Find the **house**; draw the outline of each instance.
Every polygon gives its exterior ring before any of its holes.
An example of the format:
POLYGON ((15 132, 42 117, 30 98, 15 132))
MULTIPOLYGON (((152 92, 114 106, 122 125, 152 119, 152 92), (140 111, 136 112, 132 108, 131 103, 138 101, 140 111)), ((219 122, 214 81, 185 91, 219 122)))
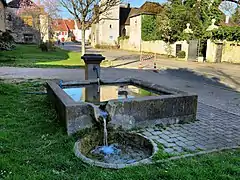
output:
MULTIPOLYGON (((78 41, 80 42, 82 39, 82 32, 80 22, 79 24, 76 20, 68 19, 56 19, 53 21, 53 25, 54 37, 56 40, 67 41, 73 40, 78 41)), ((85 33, 85 41, 88 41, 89 39, 90 33, 91 35, 91 30, 89 29, 87 29, 85 33)))
POLYGON ((12 0, 12 1, 8 3, 8 5, 6 13, 6 29, 9 30, 14 38, 15 42, 20 43, 38 43, 42 41, 45 42, 49 40, 50 33, 49 32, 49 19, 48 14, 44 11, 44 7, 39 4, 37 4, 30 0, 12 0))
POLYGON ((3 32, 7 31, 6 30, 6 25, 5 18, 6 20, 5 15, 5 10, 7 6, 7 4, 5 0, 0 0, 0 33, 3 32))
POLYGON ((130 38, 135 39, 139 43, 141 40, 141 16, 145 14, 155 14, 161 11, 164 8, 158 3, 154 2, 150 2, 147 1, 139 8, 134 7, 130 7, 130 4, 120 4, 113 7, 112 8, 112 9, 107 12, 100 15, 99 20, 97 23, 93 24, 91 38, 92 36, 92 46, 94 46, 98 44, 103 45, 108 45, 113 46, 117 44, 118 42, 118 37, 123 36, 130 36, 130 38))

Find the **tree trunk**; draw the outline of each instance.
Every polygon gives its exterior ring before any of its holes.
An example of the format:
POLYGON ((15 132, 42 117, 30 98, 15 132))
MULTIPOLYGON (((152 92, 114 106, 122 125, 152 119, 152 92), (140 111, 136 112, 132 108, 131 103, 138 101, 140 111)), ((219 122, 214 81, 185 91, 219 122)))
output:
POLYGON ((82 45, 82 55, 84 55, 86 50, 85 45, 85 28, 82 28, 82 43, 81 41, 82 45))

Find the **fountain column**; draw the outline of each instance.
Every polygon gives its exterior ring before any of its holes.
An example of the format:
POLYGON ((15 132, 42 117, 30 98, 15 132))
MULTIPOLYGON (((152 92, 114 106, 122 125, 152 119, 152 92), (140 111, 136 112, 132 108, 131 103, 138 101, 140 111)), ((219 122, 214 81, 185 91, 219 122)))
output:
POLYGON ((100 103, 100 66, 101 62, 106 58, 101 55, 102 54, 84 54, 84 56, 80 57, 84 60, 85 64, 85 80, 97 80, 98 84, 94 84, 89 87, 86 87, 85 92, 85 97, 86 101, 90 102, 95 103, 95 104, 100 103))
POLYGON ((81 57, 84 61, 85 63, 85 80, 91 80, 89 79, 96 80, 97 80, 98 77, 100 77, 100 64, 104 59, 105 61, 105 57, 104 57, 100 54, 85 54, 81 57), (96 72, 97 71, 99 72, 96 72))

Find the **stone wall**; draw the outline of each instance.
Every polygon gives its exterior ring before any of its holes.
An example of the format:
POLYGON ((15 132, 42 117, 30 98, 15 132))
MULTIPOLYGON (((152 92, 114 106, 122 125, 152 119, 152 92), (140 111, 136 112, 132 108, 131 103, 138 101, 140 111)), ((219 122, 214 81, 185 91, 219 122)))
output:
POLYGON ((186 52, 186 56, 187 58, 189 44, 188 46, 188 44, 187 41, 179 41, 175 43, 170 45, 171 49, 171 52, 167 50, 169 49, 168 44, 161 40, 153 41, 142 41, 138 40, 139 42, 137 46, 135 40, 135 44, 131 44, 133 43, 129 40, 131 39, 125 39, 120 41, 120 48, 125 50, 136 51, 140 51, 140 48, 142 52, 154 53, 167 55, 170 54, 173 56, 176 56, 176 46, 177 44, 181 44, 182 46, 182 51, 184 51, 186 52))
POLYGON ((210 40, 207 41, 207 45, 206 60, 209 62, 216 62, 216 53, 217 45, 213 42, 210 40))
POLYGON ((17 14, 18 10, 19 9, 14 8, 10 8, 8 7, 6 11, 6 15, 7 19, 6 22, 6 29, 10 30, 14 38, 15 42, 20 43, 39 43, 41 39, 41 35, 45 41, 47 41, 49 37, 48 20, 47 16, 45 15, 40 15, 34 18, 31 16, 21 16, 17 14), (33 22, 29 23, 24 22, 24 17, 30 18, 29 19, 33 22), (28 41, 28 37, 32 36, 32 40, 28 41))
POLYGON ((206 60, 209 62, 216 62, 217 48, 219 43, 221 43, 223 46, 222 51, 222 55, 221 62, 238 63, 240 63, 240 43, 228 41, 218 42, 216 43, 210 40, 208 40, 207 43, 207 55, 206 60))
POLYGON ((71 135, 82 129, 87 128, 89 128, 93 126, 93 118, 94 111, 93 107, 85 103, 86 104, 80 104, 75 102, 54 82, 48 82, 46 88, 47 86, 47 90, 48 96, 51 102, 56 110, 58 117, 58 118, 61 123, 66 128, 68 135, 71 135))
POLYGON ((107 105, 107 109, 106 109, 109 113, 111 117, 111 121, 108 123, 114 128, 121 128, 127 130, 131 129, 136 128, 150 127, 156 125, 168 125, 182 123, 187 123, 195 121, 196 117, 197 105, 197 96, 185 95, 164 95, 166 96, 147 97, 130 100, 114 101, 110 101, 107 105))
POLYGON ((240 43, 232 42, 228 42, 224 43, 222 55, 222 62, 236 63, 240 63, 240 43))

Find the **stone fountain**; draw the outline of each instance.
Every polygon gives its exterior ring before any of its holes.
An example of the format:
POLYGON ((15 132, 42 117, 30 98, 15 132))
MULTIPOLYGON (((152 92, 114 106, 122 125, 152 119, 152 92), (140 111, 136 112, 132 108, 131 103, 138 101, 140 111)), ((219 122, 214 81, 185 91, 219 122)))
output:
POLYGON ((157 125, 169 125, 179 123, 188 123, 196 120, 197 102, 197 95, 165 87, 155 84, 137 79, 133 79, 107 80, 102 79, 100 75, 101 71, 100 64, 105 58, 101 55, 87 54, 82 57, 86 65, 85 68, 85 80, 79 82, 75 81, 71 82, 55 82, 53 81, 47 82, 47 89, 49 97, 53 103, 57 112, 59 118, 65 125, 68 135, 72 135, 81 130, 89 128, 94 128, 96 124, 102 124, 104 133, 98 134, 96 128, 94 133, 76 142, 75 147, 75 154, 85 162, 103 167, 118 168, 134 165, 145 162, 149 162, 149 158, 156 152, 157 148, 152 141, 139 134, 129 133, 132 129, 149 127, 157 125), (140 149, 142 154, 135 153, 140 149), (107 133, 108 128, 113 130, 107 133), (128 151, 123 151, 123 149, 128 149, 128 151))

